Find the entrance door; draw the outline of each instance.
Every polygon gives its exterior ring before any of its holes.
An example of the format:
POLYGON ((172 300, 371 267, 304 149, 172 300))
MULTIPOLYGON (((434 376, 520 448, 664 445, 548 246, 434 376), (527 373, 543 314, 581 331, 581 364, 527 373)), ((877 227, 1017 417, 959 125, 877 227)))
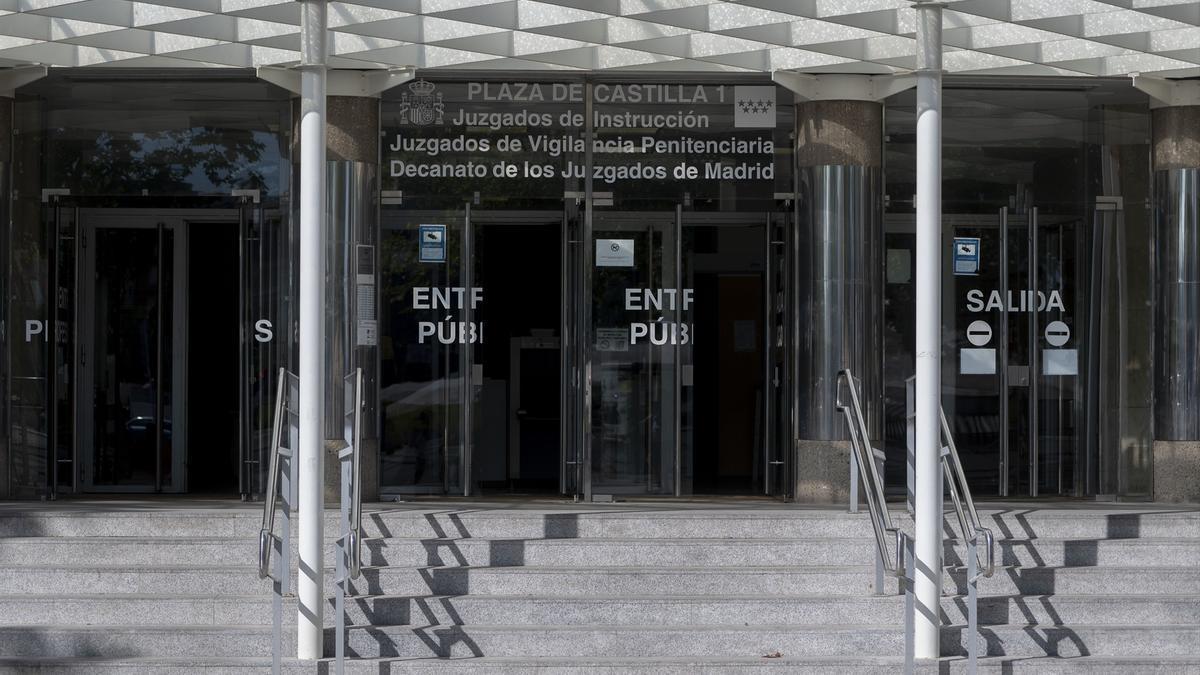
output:
POLYGON ((684 288, 675 213, 595 213, 593 220, 593 248, 590 295, 591 308, 590 411, 590 486, 592 495, 635 494, 679 494, 682 490, 682 469, 680 459, 681 421, 678 410, 681 389, 692 370, 682 366, 686 351, 690 361, 692 287, 684 288))
POLYGON ((464 204, 461 210, 386 209, 384 213, 381 265, 385 287, 381 407, 383 415, 382 488, 388 493, 449 494, 557 492, 561 483, 562 431, 560 424, 562 294, 561 273, 564 219, 561 211, 519 211, 489 212, 464 204))
POLYGON ((769 250, 778 224, 770 213, 695 212, 680 205, 672 212, 595 212, 582 284, 590 311, 585 384, 589 429, 586 438, 590 472, 583 495, 598 496, 626 494, 673 495, 698 494, 781 495, 786 488, 786 452, 772 434, 780 410, 776 402, 783 391, 774 375, 781 349, 771 299, 781 280, 772 275, 773 266, 782 268, 785 249, 769 250))
POLYGON ((1073 216, 1041 216, 1035 207, 1023 215, 1002 208, 997 215, 947 215, 946 250, 952 251, 944 301, 947 325, 954 326, 953 362, 945 363, 948 385, 944 404, 969 479, 979 492, 1013 495, 1081 494, 1085 488, 1093 448, 1082 428, 1087 415, 1080 365, 1086 362, 1087 299, 1084 272, 1088 240, 1081 221, 1073 216))
POLYGON ((83 490, 128 492, 155 491, 177 492, 186 489, 184 470, 186 423, 176 413, 182 400, 187 307, 180 273, 185 270, 185 250, 177 223, 140 219, 98 218, 82 223, 83 279, 79 309, 81 336, 78 347, 80 371, 79 439, 82 452, 83 490))
POLYGON ((280 262, 286 251, 281 217, 248 205, 242 209, 117 209, 77 208, 79 276, 75 290, 74 321, 78 328, 73 361, 76 434, 82 492, 200 492, 251 497, 260 492, 276 373, 288 351, 281 289, 288 276, 280 262))

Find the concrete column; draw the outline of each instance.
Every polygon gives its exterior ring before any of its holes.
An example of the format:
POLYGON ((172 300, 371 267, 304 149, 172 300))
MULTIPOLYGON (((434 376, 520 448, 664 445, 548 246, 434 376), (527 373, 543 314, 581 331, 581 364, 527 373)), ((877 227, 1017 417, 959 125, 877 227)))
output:
MULTIPOLYGON (((380 130, 379 98, 371 96, 350 96, 330 95, 327 100, 327 154, 326 185, 329 215, 326 227, 326 365, 326 438, 342 439, 345 393, 342 378, 357 368, 363 368, 365 408, 362 412, 363 443, 360 457, 365 501, 377 500, 379 491, 376 387, 378 355, 377 263, 380 130)), ((339 473, 336 443, 327 443, 325 488, 328 503, 339 500, 339 473)))
POLYGON ((796 344, 797 382, 797 470, 796 500, 801 502, 844 503, 848 500, 850 447, 843 417, 835 408, 838 372, 847 367, 862 381, 861 394, 871 434, 878 435, 882 390, 881 273, 882 235, 882 104, 872 100, 814 100, 797 104, 795 144, 798 219, 795 283, 800 320, 796 344))
MULTIPOLYGON (((1156 233, 1155 274, 1155 439, 1153 453, 1154 498, 1159 502, 1200 502, 1200 105, 1175 105, 1152 109, 1153 203, 1156 233)), ((1200 82, 1186 84, 1197 90, 1195 98, 1200 98, 1200 82)))

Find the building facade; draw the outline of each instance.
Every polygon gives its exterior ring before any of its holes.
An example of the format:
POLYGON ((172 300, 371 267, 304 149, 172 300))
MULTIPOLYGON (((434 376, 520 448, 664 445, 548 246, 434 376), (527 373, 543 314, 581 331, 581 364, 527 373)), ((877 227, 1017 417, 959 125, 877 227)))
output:
MULTIPOLYGON (((846 498, 848 447, 838 401, 838 372, 848 368, 860 382, 871 432, 885 453, 888 484, 904 490, 906 381, 913 369, 914 97, 902 76, 431 71, 397 75, 378 91, 330 91, 328 143, 327 438, 340 438, 344 375, 361 367, 366 385, 367 495, 762 496, 822 503, 846 498)), ((110 491, 258 495, 281 368, 295 368, 298 278, 296 106, 287 71, 56 68, 15 88, 0 108, 4 120, 3 357, 0 489, 11 499, 110 491)), ((1128 78, 948 76, 944 78, 943 405, 976 494, 1196 501, 1200 496, 1200 226, 1197 222, 1200 110, 1128 78)))

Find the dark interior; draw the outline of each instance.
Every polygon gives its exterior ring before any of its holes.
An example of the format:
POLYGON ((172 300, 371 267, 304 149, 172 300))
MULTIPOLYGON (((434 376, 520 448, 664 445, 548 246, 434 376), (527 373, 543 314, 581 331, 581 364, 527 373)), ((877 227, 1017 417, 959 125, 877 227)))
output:
POLYGON ((188 492, 230 494, 238 492, 237 442, 238 398, 237 382, 238 374, 238 228, 236 223, 203 223, 190 225, 188 306, 187 399, 184 403, 188 417, 188 492))
POLYGON ((498 394, 488 399, 497 410, 495 416, 479 410, 479 448, 482 452, 505 448, 504 469, 479 476, 481 488, 495 492, 557 492, 560 456, 560 314, 561 232, 559 223, 532 224, 476 223, 477 250, 488 252, 475 258, 477 285, 484 288, 484 300, 480 318, 484 321, 485 343, 476 346, 475 362, 483 364, 485 378, 498 394), (519 350, 520 373, 515 379, 513 369, 513 338, 544 338, 519 350), (504 387, 504 429, 487 422, 499 419, 500 387, 504 387), (517 427, 517 447, 511 442, 514 423, 517 427), (520 406, 511 411, 513 401, 520 401, 520 406), (515 452, 518 462, 511 461, 515 452))

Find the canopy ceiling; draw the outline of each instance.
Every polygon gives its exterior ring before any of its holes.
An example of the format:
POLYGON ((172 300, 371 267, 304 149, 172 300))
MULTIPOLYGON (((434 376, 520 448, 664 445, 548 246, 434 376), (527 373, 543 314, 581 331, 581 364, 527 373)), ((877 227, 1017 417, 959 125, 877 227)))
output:
MULTIPOLYGON (((357 0, 328 3, 332 66, 344 68, 413 67, 435 69, 682 71, 693 72, 765 72, 796 69, 807 72, 890 73, 914 68, 915 12, 907 0, 357 0)), ((171 67, 236 67, 285 66, 299 61, 299 5, 293 0, 0 0, 0 65, 171 67)), ((1191 0, 951 0, 945 12, 945 65, 947 72, 1018 75, 1117 76, 1140 72, 1160 77, 1200 77, 1200 2, 1191 0)))

